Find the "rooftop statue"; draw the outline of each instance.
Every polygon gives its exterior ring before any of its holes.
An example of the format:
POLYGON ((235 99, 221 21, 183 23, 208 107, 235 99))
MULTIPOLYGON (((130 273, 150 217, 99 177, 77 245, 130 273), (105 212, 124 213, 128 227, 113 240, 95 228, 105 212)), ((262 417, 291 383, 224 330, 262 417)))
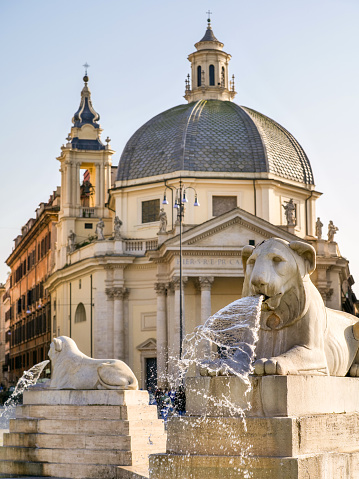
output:
POLYGON ((118 241, 119 240, 121 239, 121 234, 120 230, 123 223, 118 216, 115 216, 114 223, 114 239, 118 241))
POLYGON ((61 336, 52 340, 48 355, 51 361, 52 371, 50 383, 48 387, 51 389, 80 389, 84 390, 95 389, 106 389, 125 390, 127 389, 138 390, 138 382, 132 370, 123 361, 116 359, 94 359, 87 356, 80 351, 75 342, 70 338, 65 336, 61 336))
MULTIPOLYGON (((316 254, 314 248, 309 244, 299 241, 288 242, 278 238, 272 238, 255 247, 246 245, 241 252, 245 276, 242 295, 248 297, 262 295, 262 301, 259 323, 258 340, 255 352, 254 373, 258 375, 285 375, 298 374, 344 376, 349 372, 350 376, 359 376, 359 323, 357 318, 347 313, 326 308, 319 292, 310 279, 310 274, 314 271, 316 263, 316 254)), ((212 369, 207 361, 201 371, 202 375, 224 374, 229 370, 224 363, 219 369, 217 360, 212 369)), ((208 325, 212 323, 215 315, 207 320, 208 325)))
POLYGON ((332 220, 330 220, 328 226, 328 242, 333 242, 334 240, 334 236, 339 230, 339 228, 338 228, 334 225, 332 220))
POLYGON ((316 223, 316 230, 315 228, 317 238, 320 239, 322 239, 322 232, 323 224, 318 216, 316 223))
POLYGON ((284 205, 282 205, 285 211, 285 214, 288 226, 295 226, 296 224, 296 207, 294 203, 292 198, 284 205))

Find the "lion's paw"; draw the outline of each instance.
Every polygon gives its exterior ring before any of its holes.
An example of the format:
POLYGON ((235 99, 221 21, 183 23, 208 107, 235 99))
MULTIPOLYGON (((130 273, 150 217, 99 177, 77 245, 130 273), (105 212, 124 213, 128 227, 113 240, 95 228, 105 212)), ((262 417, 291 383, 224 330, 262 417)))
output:
POLYGON ((199 371, 201 376, 207 376, 211 377, 218 376, 224 376, 229 374, 228 369, 224 363, 221 363, 223 362, 219 360, 216 360, 212 361, 203 361, 201 365, 200 366, 199 371))
POLYGON ((288 375, 289 369, 284 358, 276 357, 266 359, 268 358, 262 358, 254 362, 254 373, 257 375, 288 375))
POLYGON ((353 364, 350 369, 349 372, 349 376, 352 377, 359 377, 359 364, 353 364))

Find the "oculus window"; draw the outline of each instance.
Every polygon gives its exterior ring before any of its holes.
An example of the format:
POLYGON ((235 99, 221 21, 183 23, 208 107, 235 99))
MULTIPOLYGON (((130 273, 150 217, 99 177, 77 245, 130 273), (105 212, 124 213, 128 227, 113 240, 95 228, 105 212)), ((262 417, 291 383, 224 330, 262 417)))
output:
POLYGON ((144 201, 142 203, 142 223, 145 223, 154 222, 159 220, 160 206, 160 202, 159 198, 154 200, 144 201))
POLYGON ((212 212, 213 216, 218 216, 223 214, 237 207, 237 196, 213 196, 212 199, 212 212))

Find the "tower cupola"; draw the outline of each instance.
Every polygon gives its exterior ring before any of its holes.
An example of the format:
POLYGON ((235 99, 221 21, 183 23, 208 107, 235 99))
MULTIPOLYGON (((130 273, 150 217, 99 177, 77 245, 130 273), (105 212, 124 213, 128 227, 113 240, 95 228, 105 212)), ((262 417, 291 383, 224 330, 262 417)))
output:
POLYGON ((98 122, 101 116, 95 111, 92 105, 91 97, 91 93, 88 87, 89 78, 86 74, 83 78, 85 84, 82 90, 81 94, 81 98, 80 105, 73 118, 72 121, 75 127, 80 127, 85 124, 91 124, 95 128, 99 128, 98 122))
POLYGON ((111 179, 112 157, 114 152, 110 145, 110 139, 106 138, 106 144, 102 144, 101 137, 102 130, 98 122, 100 116, 92 106, 91 93, 88 87, 89 78, 86 72, 83 78, 85 84, 81 92, 80 106, 72 118, 72 127, 66 143, 61 148, 61 155, 57 158, 61 164, 61 197, 58 228, 58 251, 57 264, 59 268, 70 262, 69 256, 73 253, 74 243, 81 243, 89 237, 94 235, 97 222, 101 219, 105 226, 105 235, 111 231, 112 221, 110 213, 106 205, 108 198, 108 192, 112 184, 111 179))
POLYGON ((187 57, 191 64, 191 77, 189 74, 186 80, 186 88, 184 97, 189 103, 204 99, 220 100, 225 101, 232 100, 236 93, 234 87, 234 76, 229 80, 228 66, 231 55, 223 51, 224 44, 219 41, 215 36, 212 29, 210 17, 207 21, 207 28, 205 34, 201 40, 195 44, 196 50, 187 57))
POLYGON ((105 146, 102 142, 100 138, 102 130, 98 122, 100 118, 100 116, 93 107, 91 99, 91 93, 88 86, 89 78, 87 72, 83 78, 84 82, 84 86, 81 92, 81 99, 79 107, 72 119, 73 126, 72 126, 69 140, 71 144, 72 148, 83 150, 83 149, 92 150, 104 150, 105 146))

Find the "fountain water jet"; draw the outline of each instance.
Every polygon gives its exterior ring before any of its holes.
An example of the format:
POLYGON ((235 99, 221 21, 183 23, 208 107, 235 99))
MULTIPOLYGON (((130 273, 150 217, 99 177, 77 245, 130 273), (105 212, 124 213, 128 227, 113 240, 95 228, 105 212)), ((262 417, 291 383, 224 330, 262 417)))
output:
MULTIPOLYGON (((272 238, 255 247, 245 246, 241 252, 245 274, 243 295, 263 295, 255 355, 252 347, 238 343, 238 353, 230 347, 220 349, 218 357, 213 358, 211 349, 201 345, 197 372, 188 368, 193 377, 186 377, 187 417, 170 419, 168 426, 167 453, 150 456, 150 479, 201 479, 208 478, 303 479, 309 477, 320 479, 356 479, 359 466, 359 323, 356 317, 326 308, 319 293, 310 280, 316 264, 315 250, 310 244, 298 241, 289 243, 281 239, 272 238), (251 356, 256 360, 249 365, 247 378, 252 387, 248 389, 236 371, 245 372, 233 359, 237 356, 241 359, 251 356), (252 407, 245 407, 248 401, 252 407)), ((200 327, 191 337, 217 338, 216 324, 211 317, 207 326, 212 322, 210 333, 200 327)), ((231 346, 237 337, 229 326, 229 336, 223 335, 231 346)), ((243 317, 237 316, 237 322, 243 322, 243 317)), ((190 352, 189 357, 197 355, 190 352)))
POLYGON ((34 386, 37 382, 43 370, 50 361, 46 360, 35 365, 28 370, 24 372, 22 376, 17 383, 14 391, 12 394, 4 404, 4 409, 0 415, 0 429, 8 429, 9 425, 9 421, 13 411, 17 405, 19 397, 31 386, 34 386))

